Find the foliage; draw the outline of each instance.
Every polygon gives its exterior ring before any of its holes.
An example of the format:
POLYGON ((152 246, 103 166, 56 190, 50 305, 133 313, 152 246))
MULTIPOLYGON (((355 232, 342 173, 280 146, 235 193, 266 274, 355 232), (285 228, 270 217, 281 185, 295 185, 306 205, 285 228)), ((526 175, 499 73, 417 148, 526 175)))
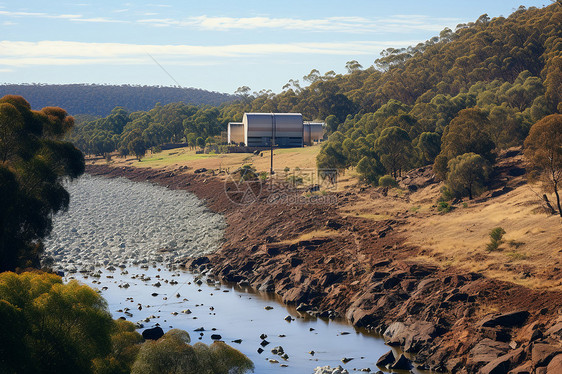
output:
POLYGON ((92 359, 102 357, 109 353, 111 348, 110 333, 114 325, 105 302, 94 290, 75 281, 63 285, 61 278, 52 274, 28 273, 17 274, 10 272, 0 273, 0 316, 5 324, 0 343, 0 373, 92 373, 92 359))
POLYGON ((441 201, 439 202, 437 207, 439 212, 446 213, 447 213, 454 209, 453 208, 450 204, 444 201, 441 201))
POLYGON ((503 242, 502 238, 505 233, 506 233, 504 229, 500 227, 495 227, 497 228, 492 229, 490 233, 490 243, 487 244, 486 248, 489 252, 498 250, 499 245, 503 242))
MULTIPOLYGON (((447 161, 447 167, 450 168, 448 164, 453 158, 466 153, 474 153, 480 155, 490 162, 494 162, 494 156, 491 151, 496 147, 485 130, 489 124, 486 114, 478 108, 463 109, 451 122, 445 129, 442 138, 441 151, 439 155, 445 157, 447 161)), ((446 172, 442 168, 442 157, 433 165, 437 176, 443 179, 446 172)))
POLYGON ((390 175, 385 175, 380 177, 378 182, 380 187, 396 187, 397 185, 397 183, 395 179, 390 175))
POLYGON ((131 373, 153 374, 179 373, 192 374, 237 374, 241 374, 253 369, 254 365, 246 356, 222 342, 215 342, 208 346, 199 342, 191 346, 188 332, 172 329, 157 341, 148 341, 143 344, 139 352, 138 357, 133 366, 131 373))
POLYGON ((471 200, 473 196, 481 192, 488 181, 491 170, 489 162, 480 155, 473 153, 466 153, 456 157, 449 161, 448 166, 449 171, 447 175, 446 184, 456 198, 468 195, 471 200))
POLYGON ((401 128, 396 126, 390 126, 392 127, 385 128, 375 142, 375 150, 379 156, 382 163, 386 169, 387 172, 396 178, 402 170, 408 167, 412 152, 412 147, 411 140, 407 132, 401 128))
POLYGON ((363 181, 375 185, 379 184, 379 178, 384 172, 384 168, 381 164, 376 157, 370 157, 364 156, 357 165, 357 171, 360 175, 363 181))
POLYGON ((553 114, 542 119, 533 125, 530 130, 529 134, 525 141, 525 155, 530 163, 530 170, 528 174, 531 181, 541 181, 546 191, 555 193, 557 200, 557 204, 560 216, 562 216, 562 209, 559 191, 562 180, 562 114, 553 114))
POLYGON ((114 321, 114 324, 111 335, 111 352, 106 357, 93 359, 94 374, 130 374, 132 366, 136 359, 143 340, 142 336, 135 330, 135 325, 128 321, 119 319, 114 321))
POLYGON ((84 157, 71 143, 61 140, 73 126, 73 118, 60 108, 48 107, 38 111, 31 110, 28 102, 20 96, 4 96, 0 101, 0 270, 12 270, 18 267, 39 266, 39 255, 42 251, 41 239, 50 233, 52 225, 52 215, 67 208, 70 196, 63 186, 64 180, 78 178, 84 171, 84 157))

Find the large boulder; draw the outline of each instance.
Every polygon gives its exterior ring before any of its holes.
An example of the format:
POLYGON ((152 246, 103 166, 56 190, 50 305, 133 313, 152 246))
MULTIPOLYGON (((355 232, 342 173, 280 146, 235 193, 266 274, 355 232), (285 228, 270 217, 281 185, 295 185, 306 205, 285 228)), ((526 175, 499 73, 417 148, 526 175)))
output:
POLYGON ((146 340, 157 340, 162 337, 164 333, 161 327, 157 326, 157 327, 146 329, 142 332, 142 337, 146 340))
POLYGON ((394 322, 386 329, 383 335, 391 345, 399 345, 403 346, 404 350, 409 353, 414 353, 419 351, 433 341, 438 334, 438 331, 432 322, 416 321, 410 325, 400 322, 394 322))
POLYGON ((389 350, 389 351, 380 357, 376 364, 376 365, 381 367, 385 367, 385 368, 394 363, 395 361, 396 360, 392 350, 389 350))
POLYGON ((510 367, 512 367, 520 363, 524 357, 525 353, 523 349, 519 348, 505 355, 501 356, 490 362, 482 368, 480 369, 479 374, 498 374, 507 373, 510 367))
POLYGON ((493 327, 497 326, 508 327, 521 327, 530 315, 529 311, 516 311, 512 312, 503 314, 496 316, 489 316, 480 321, 480 325, 484 327, 493 327))
POLYGON ((547 374, 557 374, 562 373, 562 354, 558 354, 551 360, 547 367, 547 374))

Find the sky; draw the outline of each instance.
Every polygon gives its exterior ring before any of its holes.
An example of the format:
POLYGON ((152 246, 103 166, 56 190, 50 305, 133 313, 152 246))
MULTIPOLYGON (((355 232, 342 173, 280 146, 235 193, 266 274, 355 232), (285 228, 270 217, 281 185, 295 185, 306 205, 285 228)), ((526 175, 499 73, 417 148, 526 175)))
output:
POLYGON ((491 17, 508 16, 521 5, 540 7, 551 4, 550 0, 335 0, 198 0, 128 1, 88 0, 66 1, 32 0, 0 1, 0 83, 47 83, 56 84, 79 83, 152 85, 192 87, 232 94, 238 87, 249 86, 253 91, 268 90, 278 93, 291 78, 300 80, 314 68, 323 73, 331 71, 344 74, 346 61, 356 60, 365 68, 371 66, 383 49, 407 47, 430 39, 446 27, 453 29, 460 23, 472 22, 485 13, 491 17))

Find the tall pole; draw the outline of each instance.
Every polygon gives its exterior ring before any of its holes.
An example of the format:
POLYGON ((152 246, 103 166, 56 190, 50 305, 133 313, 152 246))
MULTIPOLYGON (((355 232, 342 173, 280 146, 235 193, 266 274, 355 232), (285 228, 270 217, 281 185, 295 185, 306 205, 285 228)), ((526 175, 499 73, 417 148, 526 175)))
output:
POLYGON ((270 158, 270 180, 272 180, 273 170, 273 152, 275 140, 276 125, 276 121, 275 114, 271 112, 272 118, 272 133, 270 145, 270 149, 271 153, 270 158))

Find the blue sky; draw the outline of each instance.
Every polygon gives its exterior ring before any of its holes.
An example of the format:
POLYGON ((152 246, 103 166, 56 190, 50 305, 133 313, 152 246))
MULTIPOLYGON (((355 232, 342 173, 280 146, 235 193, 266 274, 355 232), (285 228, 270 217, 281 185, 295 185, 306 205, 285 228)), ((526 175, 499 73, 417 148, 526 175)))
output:
POLYGON ((447 1, 379 0, 314 0, 162 1, 108 1, 104 0, 50 1, 0 1, 0 83, 87 83, 155 85, 193 87, 233 94, 237 87, 247 85, 254 91, 270 89, 278 93, 289 79, 300 79, 314 69, 344 73, 346 61, 357 60, 365 67, 372 65, 382 49, 406 47, 427 40, 446 27, 454 29, 457 24, 471 22, 486 12, 490 17, 507 16, 521 5, 541 7, 550 4, 551 0, 451 0, 447 1))

